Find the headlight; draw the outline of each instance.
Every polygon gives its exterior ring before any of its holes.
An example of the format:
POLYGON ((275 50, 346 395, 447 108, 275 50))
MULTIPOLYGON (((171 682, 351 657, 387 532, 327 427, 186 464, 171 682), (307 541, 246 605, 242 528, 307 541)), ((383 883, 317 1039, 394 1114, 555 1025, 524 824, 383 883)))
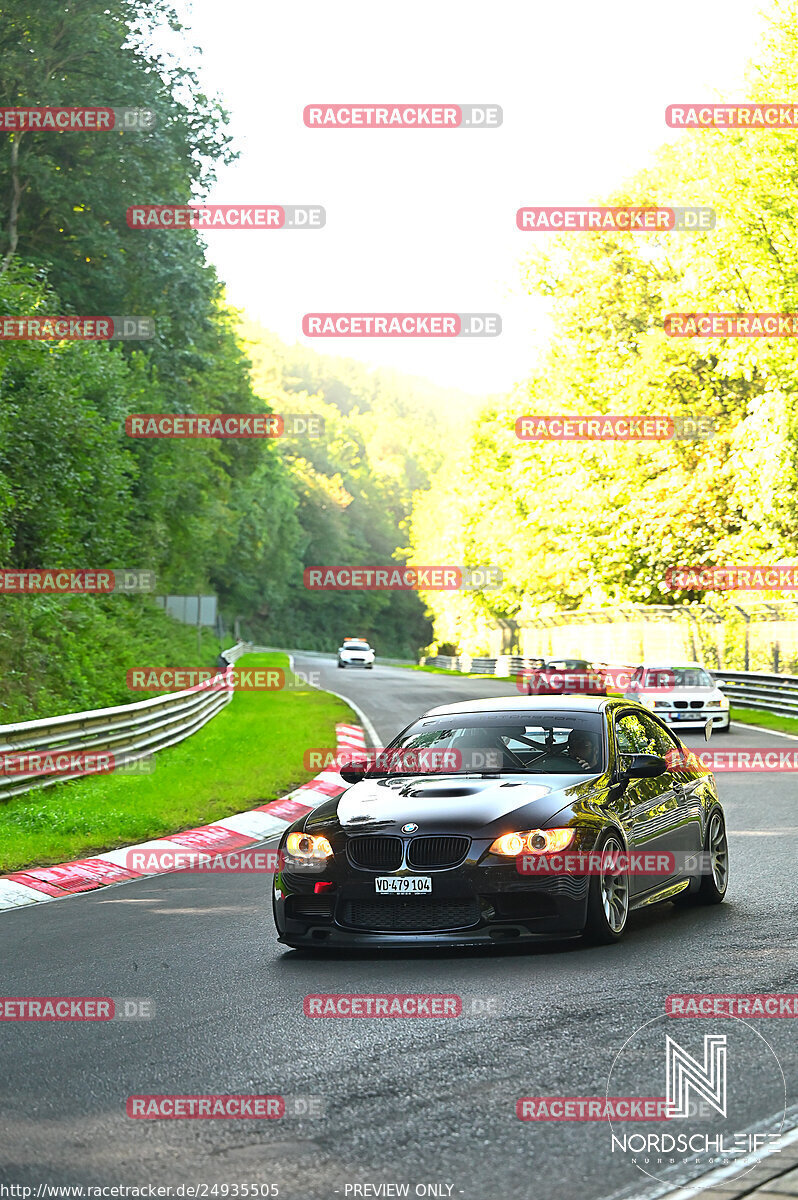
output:
POLYGON ((333 856, 333 849, 327 838, 322 835, 313 835, 293 832, 287 837, 286 849, 289 854, 300 859, 311 860, 323 860, 333 856))
POLYGON ((721 700, 710 700, 705 702, 705 707, 708 708, 712 707, 719 708, 723 705, 721 700))
POLYGON ((653 708, 671 708, 670 701, 658 700, 653 700, 653 708))
POLYGON ((490 852, 509 857, 515 857, 524 853, 554 853, 564 850, 572 841, 575 835, 575 828, 557 828, 555 829, 514 832, 503 835, 496 839, 490 848, 490 852))

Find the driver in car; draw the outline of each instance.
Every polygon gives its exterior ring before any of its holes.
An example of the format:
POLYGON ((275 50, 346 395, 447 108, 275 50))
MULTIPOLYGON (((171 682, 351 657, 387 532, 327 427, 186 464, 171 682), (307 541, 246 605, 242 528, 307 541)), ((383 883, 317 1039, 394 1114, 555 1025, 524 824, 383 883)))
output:
POLYGON ((568 754, 585 770, 598 769, 600 762, 600 755, 598 739, 595 735, 587 731, 575 729, 569 735, 567 745, 568 754))

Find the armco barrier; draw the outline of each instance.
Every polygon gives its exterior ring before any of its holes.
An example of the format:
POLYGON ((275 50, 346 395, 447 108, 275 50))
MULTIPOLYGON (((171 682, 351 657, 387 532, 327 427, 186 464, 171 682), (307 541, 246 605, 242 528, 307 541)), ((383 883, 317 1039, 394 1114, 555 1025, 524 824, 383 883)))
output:
MULTIPOLYGON (((107 753, 133 761, 178 743, 195 732, 232 700, 232 688, 200 690, 189 689, 131 704, 0 726, 0 755, 56 752, 62 754, 107 753)), ((68 773, 36 775, 0 774, 0 800, 78 776, 68 773)), ((224 653, 230 663, 251 649, 248 643, 238 643, 224 653)))
POLYGON ((421 664, 476 674, 484 674, 504 678, 516 675, 532 668, 533 663, 540 661, 528 657, 503 655, 496 658, 490 657, 474 657, 469 655, 451 656, 440 655, 420 660, 421 664))
MULTIPOLYGON (((759 673, 709 670, 711 674, 733 706, 745 708, 798 718, 798 676, 759 673)), ((439 656, 419 660, 422 664, 446 668, 457 671, 490 675, 500 678, 512 677, 530 669, 533 659, 516 656, 503 655, 496 658, 461 656, 439 656)), ((620 668, 632 671, 632 667, 620 668)))
POLYGON ((778 715, 798 717, 798 676, 742 672, 712 671, 711 673, 723 692, 734 706, 773 713, 778 715))

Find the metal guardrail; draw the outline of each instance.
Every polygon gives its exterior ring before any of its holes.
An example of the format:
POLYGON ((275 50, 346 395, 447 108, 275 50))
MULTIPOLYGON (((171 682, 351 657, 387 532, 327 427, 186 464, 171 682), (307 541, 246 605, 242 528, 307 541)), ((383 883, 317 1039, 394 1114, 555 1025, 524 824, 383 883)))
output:
MULTIPOLYGON (((0 726, 0 755, 41 754, 111 754, 130 763, 180 742, 198 730, 231 701, 233 692, 230 687, 203 690, 189 689, 130 704, 0 726)), ((0 771, 0 801, 25 792, 88 775, 88 771, 21 774, 6 774, 0 771)), ((223 653, 231 664, 250 649, 249 643, 239 643, 223 653)))
POLYGON ((490 675, 503 678, 510 677, 531 669, 533 664, 540 661, 529 657, 503 655, 498 657, 473 657, 469 655, 453 656, 440 655, 420 660, 427 665, 470 673, 490 675))
MULTIPOLYGON (((709 671, 733 706, 798 718, 798 676, 748 672, 722 671, 709 671)), ((463 672, 491 675, 501 678, 517 675, 530 668, 534 659, 506 655, 495 658, 462 656, 443 656, 439 655, 422 660, 425 664, 463 672)))
POLYGON ((798 676, 747 672, 711 671, 712 676, 733 705, 785 716, 798 717, 798 676))

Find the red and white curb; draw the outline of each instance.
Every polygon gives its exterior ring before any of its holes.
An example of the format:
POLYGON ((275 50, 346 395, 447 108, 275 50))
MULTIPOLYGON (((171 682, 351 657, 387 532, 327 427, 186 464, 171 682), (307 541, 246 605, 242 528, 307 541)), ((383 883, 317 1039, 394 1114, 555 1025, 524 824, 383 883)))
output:
MULTIPOLYGON (((28 869, 0 877, 0 910, 16 908, 90 891, 108 885, 168 872, 132 870, 128 864, 132 851, 184 851, 188 848, 219 853, 232 852, 255 844, 282 831, 299 817, 309 812, 325 800, 340 795, 347 787, 336 770, 326 768, 314 778, 285 796, 262 806, 219 820, 211 825, 183 831, 170 836, 105 852, 90 858, 46 867, 28 869)), ((336 725, 337 751, 365 749, 364 731, 359 725, 340 723, 336 725)))

